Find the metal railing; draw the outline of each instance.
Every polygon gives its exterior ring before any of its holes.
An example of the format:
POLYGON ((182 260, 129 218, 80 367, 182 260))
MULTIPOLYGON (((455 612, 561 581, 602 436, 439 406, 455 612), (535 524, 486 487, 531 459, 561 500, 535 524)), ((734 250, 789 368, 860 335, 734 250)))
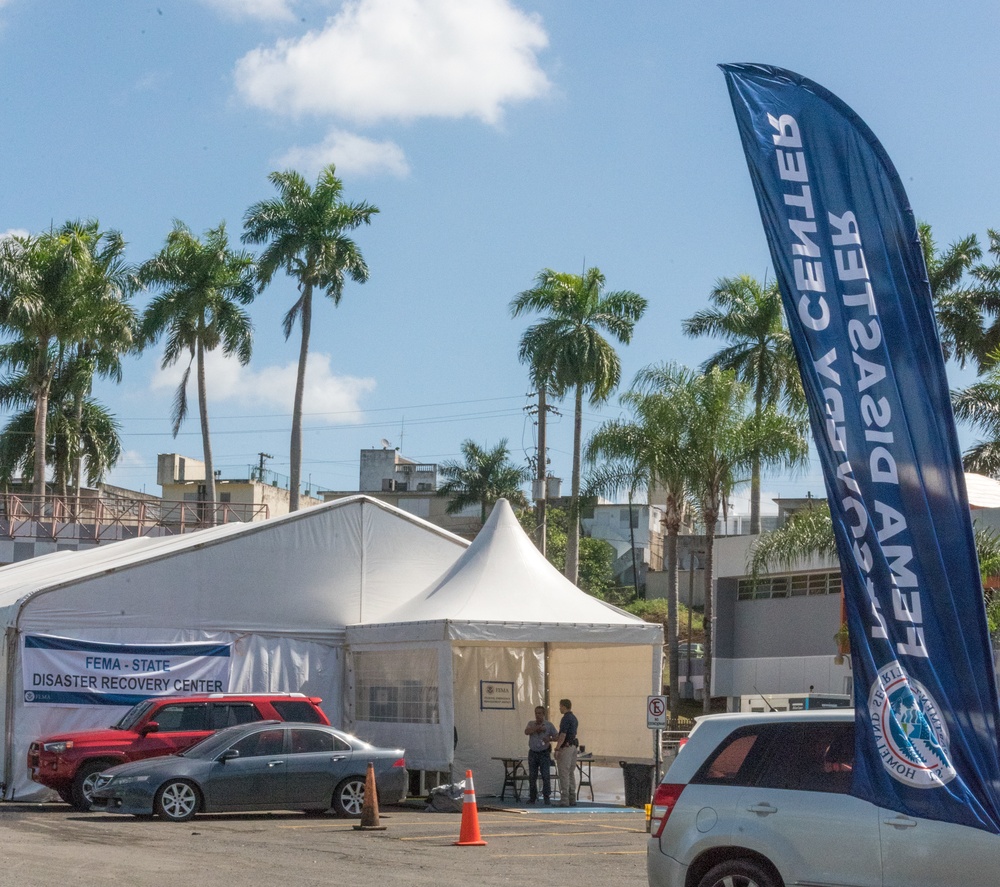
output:
POLYGON ((252 522, 265 519, 270 515, 267 504, 248 505, 220 502, 190 501, 170 501, 147 499, 42 496, 0 493, 0 536, 15 538, 70 539, 97 542, 149 535, 174 535, 220 524, 252 522))

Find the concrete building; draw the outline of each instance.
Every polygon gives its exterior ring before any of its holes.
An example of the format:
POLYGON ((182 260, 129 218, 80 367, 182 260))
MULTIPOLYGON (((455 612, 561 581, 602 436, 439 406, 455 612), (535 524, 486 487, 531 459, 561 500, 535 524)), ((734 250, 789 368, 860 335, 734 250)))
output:
POLYGON ((386 446, 381 449, 368 449, 360 451, 360 465, 359 492, 366 493, 391 492, 434 492, 437 488, 437 465, 432 463, 418 463, 401 455, 398 450, 386 446))
POLYGON ((324 502, 345 498, 361 492, 467 539, 474 539, 481 527, 479 505, 471 505, 454 514, 448 514, 447 509, 452 499, 437 495, 438 483, 438 466, 433 463, 421 463, 401 455, 399 451, 386 445, 379 449, 360 450, 359 490, 346 491, 322 491, 318 493, 324 502))
POLYGON ((663 511, 660 507, 637 503, 630 505, 599 502, 592 507, 585 507, 581 512, 581 526, 583 535, 609 542, 615 548, 615 559, 613 566, 615 581, 621 586, 631 586, 635 584, 635 572, 638 572, 638 588, 645 588, 650 571, 662 571, 664 567, 663 558, 663 511))
MULTIPOLYGON (((216 477, 216 523, 257 521, 289 513, 290 494, 287 485, 279 476, 262 468, 248 466, 247 477, 230 478, 216 477)), ((203 461, 172 453, 158 455, 157 482, 161 487, 164 502, 174 503, 173 520, 180 523, 206 523, 208 506, 207 502, 206 467, 203 461)), ((308 495, 301 495, 300 508, 318 504, 324 500, 308 495)), ((169 522, 172 516, 165 513, 164 519, 169 522)))

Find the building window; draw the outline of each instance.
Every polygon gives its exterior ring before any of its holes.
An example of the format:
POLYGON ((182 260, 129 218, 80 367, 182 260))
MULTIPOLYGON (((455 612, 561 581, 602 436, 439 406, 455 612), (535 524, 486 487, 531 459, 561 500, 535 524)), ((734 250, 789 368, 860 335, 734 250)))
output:
POLYGON ((839 571, 830 572, 793 574, 760 577, 756 582, 750 577, 740 578, 738 585, 738 600, 743 601, 818 595, 837 594, 841 593, 841 579, 839 571))
POLYGON ((408 650, 404 654, 394 653, 358 652, 352 654, 355 684, 355 716, 358 721, 439 724, 437 665, 437 651, 429 650, 408 650))
POLYGON ((621 508, 619 517, 621 526, 627 528, 637 529, 639 525, 639 509, 634 507, 629 508, 621 508))

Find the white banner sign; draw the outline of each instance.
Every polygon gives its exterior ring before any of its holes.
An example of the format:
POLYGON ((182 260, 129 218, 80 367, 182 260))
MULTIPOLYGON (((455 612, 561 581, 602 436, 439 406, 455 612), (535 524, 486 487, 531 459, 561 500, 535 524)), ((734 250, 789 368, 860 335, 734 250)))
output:
POLYGON ((231 645, 207 643, 122 645, 83 641, 40 635, 24 635, 22 648, 23 702, 31 704, 81 705, 131 705, 147 697, 181 694, 225 692, 229 689, 231 645))

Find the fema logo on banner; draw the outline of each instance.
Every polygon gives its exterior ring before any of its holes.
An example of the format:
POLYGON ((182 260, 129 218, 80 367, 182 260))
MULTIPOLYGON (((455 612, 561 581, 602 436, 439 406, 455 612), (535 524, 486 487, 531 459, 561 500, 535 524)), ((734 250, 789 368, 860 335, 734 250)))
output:
POLYGON ((908 676, 900 664, 894 661, 881 668, 869 694, 869 711, 878 752, 884 768, 895 780, 914 788, 937 788, 956 778, 956 771, 949 758, 949 736, 936 702, 921 684, 908 676))

